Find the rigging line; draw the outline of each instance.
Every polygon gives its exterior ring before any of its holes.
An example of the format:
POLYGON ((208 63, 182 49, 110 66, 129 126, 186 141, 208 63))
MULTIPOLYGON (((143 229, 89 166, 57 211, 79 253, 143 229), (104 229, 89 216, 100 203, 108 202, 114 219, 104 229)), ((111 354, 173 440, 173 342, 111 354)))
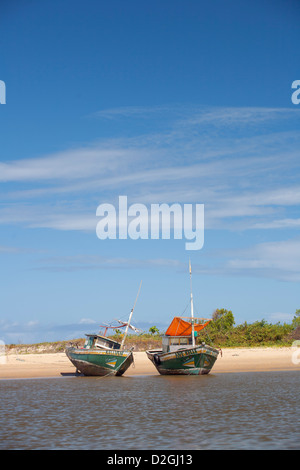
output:
POLYGON ((187 309, 189 305, 190 301, 185 308, 181 315, 183 315, 187 309))
MULTIPOLYGON (((138 292, 133 306, 132 311, 135 309, 135 306, 137 302, 141 288, 142 284, 142 280, 140 283, 138 292)), ((122 320, 124 318, 128 319, 128 315, 124 313, 125 314, 121 315, 118 319, 112 321, 114 321, 122 320)))
POLYGON ((134 310, 136 303, 138 299, 139 294, 141 289, 142 284, 142 280, 140 283, 140 284, 137 296, 136 295, 136 299, 134 304, 133 309, 134 310))
MULTIPOLYGON (((182 316, 185 312, 189 306, 189 303, 188 303, 185 308, 181 315, 182 316)), ((178 330, 180 322, 179 322, 177 326, 175 337, 177 334, 178 330)))

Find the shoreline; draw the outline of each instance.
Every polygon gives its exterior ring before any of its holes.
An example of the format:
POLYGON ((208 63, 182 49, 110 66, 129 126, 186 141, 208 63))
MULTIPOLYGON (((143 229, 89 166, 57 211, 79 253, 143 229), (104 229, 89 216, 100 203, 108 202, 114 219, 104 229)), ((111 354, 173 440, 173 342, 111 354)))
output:
MULTIPOLYGON (((227 373, 256 372, 300 370, 300 364, 295 362, 300 362, 300 348, 297 357, 297 361, 293 360, 293 355, 298 350, 294 347, 257 347, 255 348, 224 348, 218 358, 210 374, 227 373)), ((62 353, 20 354, 7 354, 0 357, 0 379, 43 378, 70 376, 75 375, 75 367, 69 360, 63 351, 62 353)), ((155 367, 147 357, 145 352, 134 352, 134 364, 128 369, 124 375, 125 377, 143 375, 159 375, 155 367)))

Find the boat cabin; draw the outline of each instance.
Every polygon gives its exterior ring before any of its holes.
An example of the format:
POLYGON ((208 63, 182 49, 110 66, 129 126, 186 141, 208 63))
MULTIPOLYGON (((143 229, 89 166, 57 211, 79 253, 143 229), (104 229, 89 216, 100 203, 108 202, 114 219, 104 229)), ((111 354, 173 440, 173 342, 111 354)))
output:
POLYGON ((196 338, 199 332, 211 321, 210 319, 189 317, 174 317, 165 334, 162 338, 162 347, 163 353, 171 352, 185 349, 189 348, 193 345, 192 334, 196 338))
POLYGON ((92 349, 96 348, 103 349, 116 349, 114 350, 120 349, 120 343, 104 336, 93 334, 86 334, 87 338, 85 342, 84 348, 87 349, 92 349))
POLYGON ((185 349, 191 346, 192 344, 192 337, 190 336, 174 336, 164 335, 162 338, 162 347, 163 353, 177 351, 181 349, 185 349))

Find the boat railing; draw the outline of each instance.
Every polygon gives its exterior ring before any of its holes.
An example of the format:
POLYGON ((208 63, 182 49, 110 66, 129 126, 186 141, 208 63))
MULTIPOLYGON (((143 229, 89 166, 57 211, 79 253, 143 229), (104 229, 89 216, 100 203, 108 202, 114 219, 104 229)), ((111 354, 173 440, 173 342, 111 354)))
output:
POLYGON ((190 320, 188 321, 194 320, 194 323, 198 323, 200 324, 204 323, 203 324, 212 319, 200 317, 194 317, 188 316, 186 317, 182 316, 178 317, 185 320, 190 320))

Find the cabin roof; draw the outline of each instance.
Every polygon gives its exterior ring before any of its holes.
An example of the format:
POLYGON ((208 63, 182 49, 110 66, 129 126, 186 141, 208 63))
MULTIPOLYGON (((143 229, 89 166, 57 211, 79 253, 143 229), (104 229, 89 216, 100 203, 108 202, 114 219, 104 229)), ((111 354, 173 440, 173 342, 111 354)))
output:
POLYGON ((86 334, 84 335, 88 337, 99 338, 108 342, 110 342, 116 344, 120 344, 120 343, 112 339, 105 336, 104 336, 97 334, 86 334))
MULTIPOLYGON (((190 336, 192 332, 192 325, 191 321, 186 321, 186 319, 192 319, 189 317, 175 317, 172 321, 165 334, 168 336, 190 336)), ((198 318, 194 318, 194 330, 198 332, 204 328, 212 320, 208 319, 198 318)))

